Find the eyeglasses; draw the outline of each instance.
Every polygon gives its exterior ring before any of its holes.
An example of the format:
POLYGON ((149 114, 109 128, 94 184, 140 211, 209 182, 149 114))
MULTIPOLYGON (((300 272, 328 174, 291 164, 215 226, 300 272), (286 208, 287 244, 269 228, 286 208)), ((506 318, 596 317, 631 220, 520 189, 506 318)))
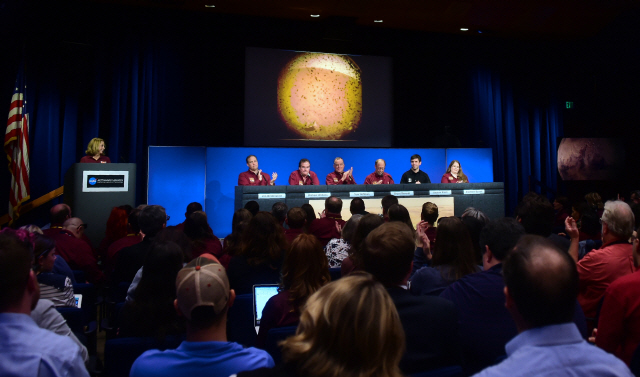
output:
POLYGON ((166 221, 169 221, 170 219, 170 215, 166 215, 166 221))

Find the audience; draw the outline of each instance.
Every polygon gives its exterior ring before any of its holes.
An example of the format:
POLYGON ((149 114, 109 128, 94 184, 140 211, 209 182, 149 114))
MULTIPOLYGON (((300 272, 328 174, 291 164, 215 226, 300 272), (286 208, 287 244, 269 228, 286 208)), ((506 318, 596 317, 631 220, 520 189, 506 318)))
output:
POLYGON ((584 198, 589 205, 592 211, 594 211, 597 213, 598 217, 602 217, 602 215, 604 211, 604 207, 601 196, 596 192, 592 192, 585 195, 584 198))
POLYGON ((363 270, 371 274, 385 286, 397 309, 406 337, 406 350, 400 365, 403 373, 408 374, 416 373, 451 365, 461 365, 461 360, 457 330, 455 305, 438 297, 412 296, 406 288, 407 281, 411 271, 414 248, 414 232, 400 222, 391 221, 376 228, 367 236, 361 251, 363 270))
POLYGON ((280 280, 280 273, 287 245, 283 228, 269 212, 260 211, 253 217, 243 235, 242 250, 231 258, 228 271, 228 275, 231 286, 238 294, 252 294, 252 287, 256 284, 277 284, 280 280))
POLYGON ((243 348, 240 344, 227 342, 226 327, 228 308, 232 306, 236 294, 230 287, 224 267, 211 259, 199 257, 180 270, 175 281, 176 297, 174 305, 178 315, 186 319, 186 339, 178 348, 164 351, 154 350, 145 352, 136 360, 131 369, 130 377, 145 376, 199 376, 226 377, 239 372, 264 367, 274 367, 273 359, 264 351, 253 348, 243 348))
POLYGON ((79 218, 74 217, 66 220, 63 224, 61 229, 48 235, 55 243, 57 254, 64 259, 72 270, 81 270, 85 273, 86 279, 90 282, 95 284, 102 283, 104 276, 102 272, 98 268, 97 261, 90 246, 86 242, 81 239, 86 224, 79 218))
POLYGON ((214 255, 220 262, 223 266, 227 267, 230 258, 223 254, 221 241, 214 235, 208 223, 208 219, 206 213, 201 211, 195 211, 184 221, 184 232, 191 241, 192 243, 192 256, 194 258, 206 253, 214 255))
MULTIPOLYGON (((431 202, 426 202, 422 205, 421 216, 421 222, 416 227, 417 232, 418 230, 424 232, 429 240, 431 251, 435 250, 436 246, 436 239, 437 229, 435 226, 439 217, 439 213, 438 206, 431 202)), ((415 274, 415 272, 430 262, 425 256, 421 239, 418 236, 417 241, 417 247, 414 253, 413 267, 411 275, 415 274)))
POLYGON ((424 266, 411 277, 411 293, 417 295, 439 295, 448 285, 464 276, 480 270, 476 263, 471 238, 467 229, 460 219, 453 217, 446 217, 439 220, 437 234, 437 247, 432 254, 429 244, 428 237, 422 232, 423 249, 426 259, 431 261, 430 265, 424 266))
POLYGON ((252 372, 239 373, 237 377, 252 376, 284 376, 333 377, 358 377, 365 376, 388 377, 402 377, 398 364, 404 352, 404 334, 398 314, 390 297, 382 285, 376 282, 367 275, 358 274, 342 278, 323 287, 309 298, 300 318, 300 324, 295 334, 281 343, 284 364, 274 369, 259 369, 252 372))
POLYGON ((202 205, 198 202, 192 202, 187 205, 185 215, 185 219, 186 220, 181 223, 176 225, 176 229, 177 228, 184 231, 187 219, 195 212, 198 211, 203 211, 203 209, 202 205))
POLYGON ((256 346, 264 348, 268 331, 273 328, 294 325, 298 323, 301 309, 309 297, 324 285, 330 281, 328 262, 321 245, 315 236, 303 233, 294 240, 285 258, 282 270, 282 280, 280 284, 279 293, 269 299, 264 308, 261 319, 259 332, 257 337, 256 346))
POLYGON ((523 226, 527 234, 538 235, 547 238, 555 244, 560 250, 568 251, 569 247, 569 240, 556 234, 552 233, 554 218, 554 211, 553 207, 547 198, 533 192, 529 192, 518 205, 516 209, 516 218, 523 226))
POLYGON ((387 195, 381 199, 382 214, 381 215, 385 222, 389 221, 388 215, 388 211, 391 206, 395 204, 399 204, 398 198, 396 196, 392 195, 387 195))
POLYGON ((73 288, 71 280, 66 276, 52 272, 56 258, 56 252, 55 243, 49 238, 36 233, 33 237, 33 251, 34 257, 33 270, 36 274, 40 289, 40 298, 52 301, 55 306, 62 306, 76 307, 73 288))
POLYGON ((287 216, 288 210, 288 205, 282 202, 277 202, 273 204, 271 213, 276 219, 280 225, 284 225, 285 220, 287 216))
POLYGON ((474 218, 480 221, 484 224, 488 223, 490 220, 488 216, 481 211, 473 207, 467 207, 461 216, 461 219, 468 217, 474 218))
POLYGON ((248 225, 250 221, 253 216, 249 210, 245 209, 240 209, 235 211, 232 220, 232 233, 224 238, 223 245, 223 252, 228 255, 232 256, 237 254, 241 248, 241 244, 242 234, 245 229, 248 225))
POLYGON ((361 269, 361 259, 359 251, 362 247, 365 240, 369 233, 376 228, 384 223, 384 220, 380 216, 373 214, 368 214, 361 218, 352 237, 351 244, 347 257, 342 260, 341 271, 341 276, 345 276, 354 271, 361 269))
POLYGON ((259 206, 258 202, 252 200, 252 201, 247 202, 244 207, 246 209, 254 216, 259 212, 259 206))
POLYGON ((401 222, 405 224, 410 228, 412 232, 415 230, 408 211, 406 207, 402 205, 398 204, 393 204, 395 205, 390 206, 388 212, 388 217, 390 222, 401 222))
POLYGON ((140 233, 140 229, 138 221, 138 217, 141 209, 136 208, 131 211, 128 217, 127 226, 127 235, 113 242, 107 249, 104 267, 105 274, 110 276, 115 266, 115 265, 119 251, 126 247, 137 244, 142 241, 142 236, 140 233))
POLYGON ((519 334, 506 344, 507 358, 498 365, 486 369, 475 376, 623 376, 633 376, 623 362, 584 341, 575 325, 571 321, 574 311, 575 299, 578 292, 578 275, 574 261, 568 254, 560 250, 550 241, 541 237, 528 235, 521 238, 515 248, 504 260, 503 272, 505 285, 506 306, 515 321, 519 334))
POLYGON ((89 376, 85 366, 80 346, 67 336, 62 336, 39 327, 29 315, 38 303, 40 290, 35 274, 31 269, 33 261, 29 243, 20 240, 12 232, 3 231, 0 235, 0 375, 7 376, 41 375, 54 376, 89 376))
POLYGON ((337 238, 331 239, 324 248, 329 264, 329 268, 340 268, 344 259, 348 257, 351 246, 350 239, 351 241, 360 220, 363 216, 357 214, 352 216, 345 224, 341 231, 341 237, 337 238))
POLYGON ((304 230, 307 234, 309 229, 309 228, 314 221, 316 220, 316 216, 314 208, 310 204, 306 203, 299 207, 304 210, 306 214, 306 219, 307 219, 304 230))
POLYGON ((325 208, 321 214, 321 218, 313 221, 309 227, 309 233, 315 235, 324 247, 331 239, 340 237, 340 230, 345 225, 345 221, 343 220, 341 215, 342 207, 342 199, 332 196, 325 199, 325 208))
POLYGON ((362 198, 356 197, 351 200, 350 207, 350 213, 353 215, 363 215, 363 216, 370 213, 365 210, 365 204, 362 198))
POLYGON ((284 230, 285 236, 290 245, 296 237, 304 232, 304 228, 306 223, 306 217, 307 215, 303 209, 299 207, 295 207, 290 209, 287 213, 285 221, 289 228, 284 230))
POLYGON ((128 234, 128 218, 130 211, 128 213, 125 208, 117 207, 113 207, 106 224, 105 236, 100 243, 97 250, 98 255, 101 260, 105 259, 109 246, 114 242, 124 237, 128 234))

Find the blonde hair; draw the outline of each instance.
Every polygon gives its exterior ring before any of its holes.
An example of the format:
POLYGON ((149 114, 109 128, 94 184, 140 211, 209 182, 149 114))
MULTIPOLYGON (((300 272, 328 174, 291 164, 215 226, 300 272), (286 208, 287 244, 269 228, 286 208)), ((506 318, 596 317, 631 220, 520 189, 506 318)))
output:
POLYGON ((301 315, 300 322, 295 335, 280 343, 283 349, 283 358, 285 363, 296 366, 298 374, 314 377, 344 376, 361 377, 398 377, 402 376, 398 365, 404 352, 405 344, 404 332, 394 304, 385 288, 370 275, 365 273, 355 273, 328 284, 319 290, 309 298, 301 315))
POLYGON ((93 138, 89 143, 87 149, 85 153, 90 156, 94 156, 98 154, 100 154, 100 149, 99 151, 100 143, 103 142, 104 144, 104 140, 100 138, 93 138))

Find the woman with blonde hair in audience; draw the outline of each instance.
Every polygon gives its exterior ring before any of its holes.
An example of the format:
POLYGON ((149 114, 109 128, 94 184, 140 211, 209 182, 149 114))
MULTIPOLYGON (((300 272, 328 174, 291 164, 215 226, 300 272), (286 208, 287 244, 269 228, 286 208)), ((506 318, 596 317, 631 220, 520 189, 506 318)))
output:
POLYGON ((330 282, 330 278, 328 262, 321 243, 314 235, 306 234, 300 234, 292 243, 285 258, 282 270, 282 280, 280 284, 279 293, 269 299, 264 308, 260 323, 260 327, 256 343, 258 347, 264 347, 268 331, 272 328, 294 325, 298 323, 301 309, 309 297, 324 285, 330 282))
POLYGON ((359 272, 326 285, 309 298, 300 318, 300 322, 295 335, 280 343, 284 364, 271 370, 264 368, 249 372, 238 373, 238 376, 298 376, 321 377, 398 377, 402 376, 398 365, 404 352, 405 346, 404 332, 394 304, 383 285, 377 282, 368 274, 359 272))

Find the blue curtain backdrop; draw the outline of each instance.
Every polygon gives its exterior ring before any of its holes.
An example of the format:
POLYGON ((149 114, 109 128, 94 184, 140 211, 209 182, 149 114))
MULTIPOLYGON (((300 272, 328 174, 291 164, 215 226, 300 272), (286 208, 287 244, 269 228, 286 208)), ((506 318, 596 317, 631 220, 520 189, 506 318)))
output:
MULTIPOLYGON (((555 191, 557 182, 557 137, 562 137, 562 124, 558 104, 551 93, 545 98, 529 98, 526 88, 522 90, 513 84, 514 80, 502 80, 500 75, 482 67, 473 72, 474 124, 475 137, 494 150, 494 180, 505 182, 505 198, 507 215, 511 215, 515 209, 519 199, 529 191, 530 182, 537 181, 555 191)), ((541 185, 534 185, 535 191, 540 192, 541 185)))

